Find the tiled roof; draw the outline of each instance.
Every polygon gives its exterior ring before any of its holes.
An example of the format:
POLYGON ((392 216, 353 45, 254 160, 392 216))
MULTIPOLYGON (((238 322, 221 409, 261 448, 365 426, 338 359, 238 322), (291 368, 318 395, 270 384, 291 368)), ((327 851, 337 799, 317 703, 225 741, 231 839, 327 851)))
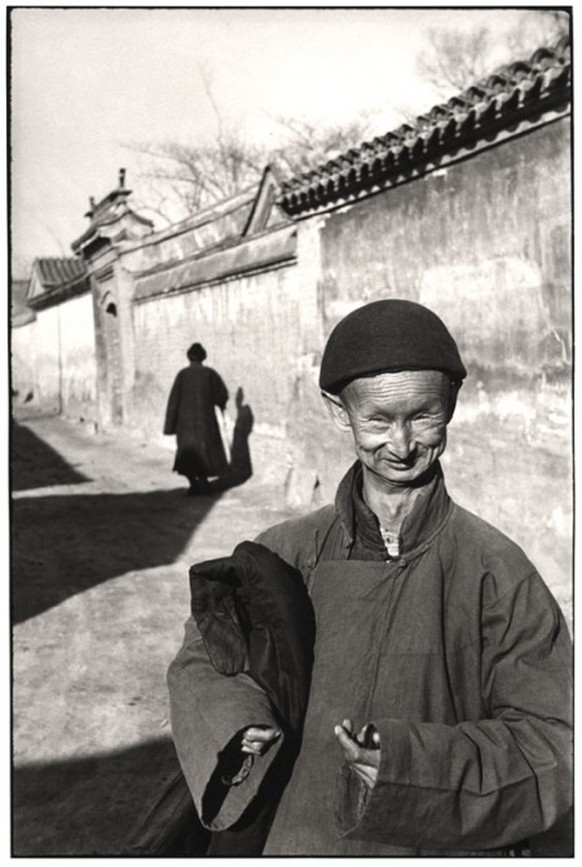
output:
POLYGON ((85 263, 81 259, 74 257, 69 257, 65 258, 38 258, 36 262, 39 278, 43 286, 46 290, 70 283, 84 276, 86 272, 85 263))
POLYGON ((27 300, 29 306, 36 311, 61 302, 67 299, 90 291, 90 285, 84 261, 79 258, 69 257, 55 258, 37 258, 33 265, 33 275, 31 279, 31 289, 27 300))
MULTIPOLYGON (((242 234, 257 195, 257 185, 206 207, 183 219, 149 235, 144 239, 140 239, 135 242, 135 247, 158 245, 186 235, 190 238, 186 245, 190 252, 200 252, 240 238, 242 234)), ((170 261, 166 256, 162 266, 167 265, 170 261)), ((178 262, 182 260, 183 256, 170 260, 178 262)))
POLYGON ((11 282, 11 323, 13 327, 19 327, 28 323, 36 318, 34 312, 28 307, 27 300, 30 282, 28 279, 13 279, 11 282))
POLYGON ((135 276, 134 300, 141 301, 160 295, 179 292, 188 291, 198 286, 266 268, 285 265, 295 261, 297 228, 293 223, 253 237, 246 238, 221 248, 216 248, 190 257, 179 263, 173 262, 166 262, 135 276))
POLYGON ((111 193, 95 206, 94 210, 90 210, 86 215, 91 221, 89 226, 78 239, 72 242, 71 246, 74 252, 79 253, 84 245, 98 235, 100 228, 112 225, 119 221, 124 214, 130 214, 133 220, 147 227, 153 227, 153 222, 149 219, 138 214, 129 208, 125 200, 132 192, 128 190, 116 190, 111 193))
MULTIPOLYGON (((102 230, 106 227, 111 227, 127 215, 131 216, 133 224, 140 224, 150 230, 153 228, 153 221, 136 213, 126 204, 131 192, 125 185, 126 170, 122 167, 119 171, 118 186, 98 202, 91 196, 89 211, 84 215, 90 219, 90 226, 71 245, 73 252, 79 254, 81 250, 101 240, 102 230)), ((116 236, 116 240, 134 240, 134 234, 126 224, 116 236)), ((105 237, 112 237, 110 233, 105 232, 105 237)), ((137 232, 138 236, 144 232, 137 232)))
POLYGON ((248 210, 252 205, 256 197, 258 187, 256 184, 233 195, 199 209, 199 210, 158 233, 172 234, 176 231, 187 230, 211 223, 227 214, 243 209, 248 210))
POLYGON ((433 163, 459 149, 491 137, 519 122, 538 117, 543 112, 564 109, 571 97, 571 67, 569 38, 565 37, 552 47, 540 48, 528 60, 511 63, 444 103, 436 106, 427 114, 417 118, 413 125, 404 124, 397 129, 360 146, 314 170, 291 179, 282 184, 278 202, 290 216, 320 209, 342 201, 349 201, 372 190, 381 189, 411 176, 428 163, 433 163))

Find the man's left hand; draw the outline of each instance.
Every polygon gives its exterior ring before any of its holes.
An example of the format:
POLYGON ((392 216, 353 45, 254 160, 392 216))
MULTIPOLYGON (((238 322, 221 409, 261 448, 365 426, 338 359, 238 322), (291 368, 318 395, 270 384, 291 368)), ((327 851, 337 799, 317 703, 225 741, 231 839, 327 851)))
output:
POLYGON ((335 726, 334 732, 344 753, 344 757, 353 770, 369 788, 373 787, 377 779, 380 762, 380 738, 378 733, 370 724, 364 725, 356 736, 353 732, 353 724, 351 720, 347 719, 340 725, 335 726))

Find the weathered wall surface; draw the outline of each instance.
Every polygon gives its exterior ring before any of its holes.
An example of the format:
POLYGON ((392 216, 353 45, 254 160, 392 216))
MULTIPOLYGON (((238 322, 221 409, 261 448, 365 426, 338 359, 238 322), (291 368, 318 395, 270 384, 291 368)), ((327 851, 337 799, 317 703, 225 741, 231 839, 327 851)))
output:
POLYGON ((322 312, 326 334, 346 311, 357 304, 382 297, 401 297, 422 302, 441 314, 457 338, 465 361, 482 370, 482 378, 496 374, 528 374, 560 369, 570 361, 570 238, 571 226, 569 126, 568 117, 491 148, 455 164, 365 200, 340 213, 331 214, 322 232, 322 312))
POLYGON ((33 347, 35 343, 36 327, 36 321, 34 320, 24 325, 12 328, 11 333, 11 387, 17 400, 30 400, 34 394, 35 388, 35 372, 33 354, 33 347))
MULTIPOLYGON (((569 120, 561 120, 490 148, 458 163, 335 212, 298 223, 297 265, 212 283, 181 294, 160 295, 133 304, 134 380, 128 400, 130 422, 157 437, 161 429, 166 399, 175 374, 185 363, 185 350, 192 341, 201 339, 209 353, 208 362, 222 373, 232 395, 241 386, 255 417, 255 444, 272 439, 266 458, 271 473, 283 473, 291 502, 308 502, 312 494, 329 500, 341 472, 353 457, 349 439, 335 431, 322 406, 316 383, 325 338, 342 315, 365 301, 388 296, 409 298, 428 305, 443 317, 458 341, 470 373, 459 404, 458 419, 470 423, 489 417, 503 419, 531 441, 549 416, 562 442, 568 435, 569 370, 571 357, 569 120)), ((144 245, 142 262, 138 248, 123 255, 125 276, 148 262, 144 245)))
MULTIPOLYGON (((469 371, 450 430, 449 446, 443 460, 449 488, 458 502, 495 524, 522 545, 543 575, 561 589, 558 598, 567 608, 571 585, 572 479, 571 452, 571 226, 569 124, 567 118, 501 144, 459 163, 322 217, 318 237, 311 242, 320 262, 318 300, 322 332, 321 346, 336 322, 357 305, 383 297, 397 297, 420 301, 440 314, 456 338, 469 371)), ((301 406, 297 405, 294 432, 296 474, 303 477, 298 487, 305 494, 314 478, 320 482, 315 492, 325 501, 332 498, 337 482, 354 457, 349 436, 337 432, 315 398, 318 352, 311 371, 304 376, 301 406)), ((311 221, 299 225, 299 240, 311 221)))
MULTIPOLYGON (((469 373, 459 401, 457 420, 480 424, 489 417, 503 421, 530 444, 556 436, 569 467, 571 338, 571 199, 569 119, 563 119, 474 155, 469 159, 364 200, 321 218, 319 307, 324 337, 345 314, 363 303, 389 296, 422 302, 442 316, 458 342, 469 373)), ((349 452, 345 437, 333 431, 330 421, 324 447, 317 431, 321 416, 313 412, 302 433, 304 464, 315 467, 326 496, 330 495, 349 452)))
POLYGON ((61 412, 69 417, 91 420, 96 418, 95 332, 93 314, 93 298, 87 294, 37 312, 37 320, 12 332, 12 384, 22 395, 31 393, 35 404, 47 412, 61 412))
MULTIPOLYGON (((185 353, 192 341, 200 340, 208 351, 207 364, 215 368, 225 380, 231 397, 227 410, 227 425, 231 433, 236 417, 235 396, 239 388, 243 390, 245 406, 253 413, 254 425, 250 445, 256 473, 286 485, 295 462, 295 430, 304 402, 304 378, 312 375, 319 356, 322 338, 317 303, 317 285, 320 274, 319 261, 318 221, 312 221, 302 234, 300 244, 295 248, 294 231, 276 229, 250 243, 257 245, 257 255, 265 255, 265 248, 285 260, 257 271, 221 279, 183 291, 168 291, 168 287, 179 285, 185 274, 177 269, 162 278, 156 295, 148 297, 159 275, 149 274, 137 279, 133 309, 133 335, 135 362, 135 376, 130 401, 132 408, 129 423, 155 437, 160 437, 168 394, 176 373, 187 364, 185 353)), ((320 399, 312 381, 306 400, 320 399)), ((204 260, 197 260, 189 279, 196 278, 204 260)), ((137 264, 133 253, 131 265, 137 264)))
POLYGON ((35 399, 42 408, 48 411, 61 411, 62 407, 61 399, 60 362, 60 308, 56 306, 38 312, 36 324, 35 346, 31 347, 32 353, 32 359, 37 387, 35 399))
POLYGON ((457 502, 494 524, 520 544, 552 588, 565 612, 571 614, 572 540, 571 391, 571 189, 568 120, 563 120, 501 145, 447 169, 319 218, 318 229, 311 218, 299 224, 298 250, 308 236, 312 271, 304 285, 316 288, 321 331, 312 342, 313 351, 295 381, 297 401, 287 420, 294 461, 287 492, 292 502, 331 501, 338 481, 354 458, 350 437, 335 430, 322 408, 317 389, 318 364, 326 336, 341 317, 364 302, 387 296, 416 299, 440 313, 457 339, 469 371, 449 433, 449 445, 443 460, 448 488, 457 502))
POLYGON ((96 416, 96 382, 95 333, 93 311, 93 300, 90 294, 69 300, 60 307, 61 321, 62 390, 63 412, 68 416, 94 420, 96 416))
MULTIPOLYGON (((301 345, 300 289, 293 265, 265 273, 198 288, 191 292, 159 297, 135 305, 133 311, 135 347, 135 379, 132 397, 132 423, 158 436, 162 429, 167 397, 178 370, 187 365, 186 350, 193 341, 201 341, 208 352, 207 365, 215 368, 224 379, 230 394, 228 413, 232 423, 235 417, 234 399, 238 387, 243 389, 245 402, 253 412, 256 434, 282 441, 292 399, 293 377, 301 345)), ((283 473, 284 459, 279 471, 283 473)))
POLYGON ((244 192, 229 200, 227 205, 217 205, 171 226, 166 229, 147 236, 134 246, 130 245, 124 258, 127 267, 131 269, 134 263, 138 269, 143 269, 172 261, 178 262, 191 255, 202 253, 207 249, 234 238, 240 237, 249 215, 254 199, 252 192, 244 192))

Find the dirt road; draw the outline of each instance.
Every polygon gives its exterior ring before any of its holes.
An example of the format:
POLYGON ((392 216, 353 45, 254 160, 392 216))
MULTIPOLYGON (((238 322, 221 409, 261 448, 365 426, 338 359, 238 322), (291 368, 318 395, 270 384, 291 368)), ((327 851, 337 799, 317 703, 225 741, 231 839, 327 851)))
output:
POLYGON ((131 826, 153 794, 176 767, 168 721, 166 669, 182 640, 182 627, 189 609, 188 567, 195 562, 229 553, 237 542, 253 537, 263 528, 291 514, 274 501, 277 493, 250 480, 243 486, 206 498, 188 498, 181 478, 171 473, 172 452, 128 439, 95 434, 55 418, 38 418, 15 422, 13 435, 12 592, 13 637, 14 853, 20 855, 120 854, 131 826))
MULTIPOLYGON (((56 418, 20 418, 15 421, 12 444, 12 613, 13 619, 14 855, 119 855, 136 818, 177 766, 169 729, 165 673, 182 639, 182 627, 189 610, 188 568, 192 563, 229 553, 236 544, 292 513, 282 503, 282 492, 252 479, 241 486, 207 498, 186 498, 183 480, 171 473, 172 452, 125 436, 96 434, 56 418)), ((455 427, 444 462, 449 489, 456 500, 501 528, 518 541, 537 565, 570 620, 572 600, 569 483, 565 436, 535 446, 534 463, 522 460, 519 439, 481 422, 455 427)))

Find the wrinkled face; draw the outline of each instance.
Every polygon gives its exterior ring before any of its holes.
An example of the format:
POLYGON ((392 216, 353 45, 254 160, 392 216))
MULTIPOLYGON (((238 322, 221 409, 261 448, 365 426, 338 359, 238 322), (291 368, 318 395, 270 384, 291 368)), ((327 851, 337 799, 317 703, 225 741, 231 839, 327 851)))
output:
POLYGON ((454 408, 454 396, 448 377, 439 371, 403 371, 356 379, 347 385, 339 396, 353 434, 356 453, 365 468, 389 484, 400 486, 410 485, 427 471, 443 452, 446 446, 446 427, 454 408))

